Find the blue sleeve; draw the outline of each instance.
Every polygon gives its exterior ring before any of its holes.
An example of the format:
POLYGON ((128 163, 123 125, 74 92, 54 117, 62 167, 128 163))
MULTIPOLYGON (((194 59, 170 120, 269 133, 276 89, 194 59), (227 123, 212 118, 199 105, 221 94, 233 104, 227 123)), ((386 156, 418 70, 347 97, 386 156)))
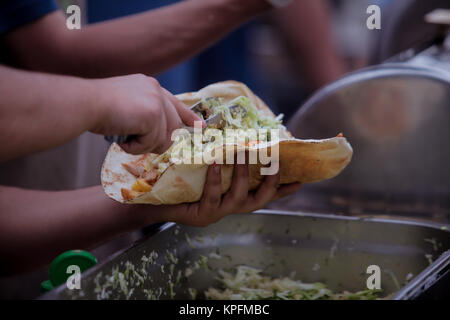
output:
POLYGON ((0 34, 2 34, 38 19, 43 16, 58 9, 58 7, 54 0, 0 0, 0 34))

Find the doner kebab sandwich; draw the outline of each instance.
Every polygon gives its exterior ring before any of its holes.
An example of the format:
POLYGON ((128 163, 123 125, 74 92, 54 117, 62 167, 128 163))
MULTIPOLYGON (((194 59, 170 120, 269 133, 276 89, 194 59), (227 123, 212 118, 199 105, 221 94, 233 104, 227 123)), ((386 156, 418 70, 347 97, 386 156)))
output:
POLYGON ((276 153, 277 157, 272 159, 280 173, 280 184, 317 182, 335 177, 350 163, 353 151, 352 147, 340 133, 337 137, 323 140, 301 140, 293 138, 283 125, 281 116, 276 117, 266 105, 244 84, 233 81, 226 81, 210 85, 197 92, 181 94, 176 97, 190 107, 200 102, 203 110, 201 116, 206 119, 220 114, 220 124, 214 124, 203 130, 203 134, 200 139, 195 140, 191 131, 180 135, 166 152, 160 155, 155 154, 133 155, 126 153, 115 143, 111 145, 102 166, 101 179, 105 193, 110 197, 122 203, 135 204, 176 204, 199 201, 202 196, 208 165, 214 163, 222 163, 222 193, 230 189, 234 165, 225 160, 230 159, 237 159, 237 153, 246 154, 245 160, 249 162, 249 190, 255 190, 265 178, 261 170, 274 165, 266 160, 276 153), (241 133, 237 135, 238 139, 231 140, 227 138, 231 129, 241 133), (257 136, 245 132, 260 132, 257 136), (209 157, 202 156, 207 150, 209 157), (209 129, 214 134, 205 134, 209 129), (256 162, 249 161, 256 158, 256 162))

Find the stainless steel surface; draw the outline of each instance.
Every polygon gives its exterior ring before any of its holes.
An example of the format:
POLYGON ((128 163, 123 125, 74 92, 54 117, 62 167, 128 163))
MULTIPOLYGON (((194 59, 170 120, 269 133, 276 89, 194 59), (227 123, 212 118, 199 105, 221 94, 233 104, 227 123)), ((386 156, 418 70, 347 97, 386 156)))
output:
MULTIPOLYGON (((166 224, 154 235, 143 240, 130 249, 118 254, 86 272, 81 279, 82 291, 69 291, 64 285, 41 297, 43 299, 96 299, 94 279, 100 274, 100 279, 111 273, 112 268, 118 266, 123 273, 125 262, 130 261, 140 268, 141 264, 141 257, 154 251, 159 253, 155 263, 148 266, 147 270, 149 275, 142 287, 135 287, 131 299, 145 299, 144 289, 151 289, 157 293, 161 287, 161 299, 167 299, 170 295, 170 281, 174 282, 179 270, 184 275, 186 268, 191 267, 201 255, 208 257, 210 272, 201 268, 188 278, 183 276, 178 284, 174 286, 175 299, 189 299, 188 288, 196 288, 200 294, 209 287, 219 285, 215 277, 217 268, 227 268, 243 264, 264 269, 265 273, 276 277, 283 276, 291 276, 295 272, 294 278, 307 282, 323 281, 334 291, 348 290, 355 291, 365 289, 367 277, 366 270, 369 265, 378 265, 382 270, 381 285, 385 295, 389 295, 402 288, 408 277, 415 285, 415 277, 428 267, 429 263, 425 255, 430 254, 434 260, 450 247, 449 232, 444 230, 445 225, 374 219, 366 219, 285 212, 262 211, 254 214, 229 216, 218 223, 206 228, 196 228, 166 224), (168 252, 173 253, 178 262, 174 264, 168 252), (218 247, 220 258, 215 257, 218 247), (175 265, 172 273, 170 265, 175 265)), ((124 299, 125 295, 118 289, 109 297, 124 299)))
POLYGON ((442 9, 436 9, 429 13, 425 16, 425 20, 427 23, 445 26, 450 26, 450 10, 442 9))
MULTIPOLYGON (((420 298, 420 295, 429 288, 434 286, 446 276, 448 282, 448 274, 450 271, 450 251, 448 251, 443 254, 431 265, 420 274, 404 288, 396 293, 396 298, 400 300, 408 300, 420 298)), ((446 290, 448 293, 448 283, 446 283, 446 290)))
MULTIPOLYGON (((222 113, 218 113, 212 116, 204 109, 202 101, 201 101, 196 104, 190 108, 193 111, 197 113, 201 114, 206 123, 206 126, 209 126, 215 128, 219 128, 223 127, 224 124, 223 117, 222 113)), ((228 107, 232 113, 241 108, 239 105, 232 105, 228 107)), ((208 100, 214 100, 218 102, 220 100, 217 98, 213 97, 209 97, 205 99, 208 100)), ((188 128, 189 131, 194 132, 193 128, 188 128)))
POLYGON ((338 176, 328 181, 307 185, 298 193, 285 200, 273 204, 271 208, 291 210, 309 210, 315 212, 358 215, 370 214, 381 215, 394 215, 443 221, 450 221, 450 72, 429 67, 425 68, 404 64, 388 64, 366 69, 351 74, 319 91, 309 99, 288 124, 288 128, 296 138, 329 138, 342 131, 354 148, 352 163, 338 176))
POLYGON ((446 71, 450 73, 450 35, 443 44, 438 45, 434 45, 426 49, 419 54, 409 59, 405 62, 411 65, 419 67, 423 67, 441 71, 446 71))
POLYGON ((425 68, 429 68, 430 70, 445 71, 450 73, 450 32, 448 27, 445 27, 445 32, 443 31, 441 37, 436 38, 430 42, 424 42, 413 48, 410 48, 386 60, 385 63, 405 63, 413 66, 425 68))
MULTIPOLYGON (((205 120, 207 126, 211 126, 213 128, 223 128, 224 124, 225 124, 224 120, 223 115, 222 113, 217 113, 217 114, 212 116, 205 120)), ((229 108, 231 113, 235 112, 239 109, 242 108, 238 105, 233 105, 228 107, 229 108)))
MULTIPOLYGON (((194 112, 197 112, 202 113, 203 111, 203 106, 202 101, 200 101, 190 107, 190 110, 194 112)), ((208 99, 210 99, 209 97, 208 99)))
POLYGON ((377 64, 382 62, 403 51, 434 40, 441 32, 438 26, 426 23, 424 19, 425 15, 438 8, 450 9, 450 2, 447 0, 404 0, 400 1, 392 1, 384 8, 382 16, 382 27, 379 33, 378 40, 373 49, 374 55, 372 58, 372 64, 377 64))

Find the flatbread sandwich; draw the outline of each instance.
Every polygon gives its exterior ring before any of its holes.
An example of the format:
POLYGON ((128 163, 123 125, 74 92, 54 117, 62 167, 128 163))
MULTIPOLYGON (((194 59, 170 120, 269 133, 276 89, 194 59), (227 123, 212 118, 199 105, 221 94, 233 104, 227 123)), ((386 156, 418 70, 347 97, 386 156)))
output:
POLYGON ((262 169, 270 167, 273 163, 263 162, 262 153, 269 157, 276 153, 277 157, 270 161, 276 163, 280 173, 280 184, 317 182, 335 177, 350 163, 353 152, 351 146, 341 134, 333 138, 322 140, 301 140, 293 138, 282 124, 282 116, 276 117, 260 98, 253 94, 248 87, 241 83, 233 81, 227 81, 210 85, 197 92, 181 94, 176 97, 188 106, 201 102, 204 112, 199 115, 206 119, 210 117, 220 115, 220 125, 215 124, 202 130, 203 136, 195 141, 192 131, 180 135, 166 152, 160 155, 154 154, 135 155, 127 154, 115 143, 111 145, 102 167, 101 177, 104 190, 108 196, 122 203, 137 204, 175 204, 199 201, 202 195, 208 167, 212 162, 222 163, 222 193, 230 189, 234 166, 225 159, 238 159, 237 154, 245 154, 244 159, 257 159, 249 164, 249 190, 254 190, 262 183, 264 177, 262 169), (229 140, 227 134, 232 131, 239 132, 235 140, 229 140), (253 135, 255 131, 259 132, 258 136, 253 135), (207 134, 209 129, 214 134, 207 134), (207 150, 208 157, 204 156, 207 150))

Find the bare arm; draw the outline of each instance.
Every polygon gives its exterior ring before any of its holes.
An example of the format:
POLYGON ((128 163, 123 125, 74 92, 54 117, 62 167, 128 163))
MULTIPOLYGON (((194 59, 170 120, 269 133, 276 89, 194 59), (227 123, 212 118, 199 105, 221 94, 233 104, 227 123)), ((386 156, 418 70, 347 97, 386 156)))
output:
POLYGON ((95 122, 98 117, 94 108, 91 109, 94 93, 86 80, 71 77, 47 75, 21 71, 5 67, 0 65, 0 126, 2 130, 0 137, 0 143, 2 147, 0 151, 0 162, 30 153, 39 151, 56 146, 72 139, 95 126, 95 122))
POLYGON ((133 153, 142 153, 148 151, 161 153, 171 145, 171 132, 185 124, 192 126, 195 120, 201 120, 167 91, 160 87, 156 80, 142 75, 135 75, 97 80, 90 80, 66 76, 52 75, 34 72, 22 71, 6 67, 0 65, 0 127, 2 131, 0 138, 0 162, 54 147, 69 141, 86 131, 107 135, 137 135, 137 139, 132 143, 123 146, 126 151, 133 153))
POLYGON ((299 189, 300 185, 289 185, 278 188, 279 175, 267 177, 265 181, 255 193, 248 193, 248 167, 244 165, 236 166, 231 190, 221 198, 221 181, 220 166, 216 165, 209 168, 204 194, 200 202, 173 206, 123 205, 107 198, 100 186, 73 191, 48 192, 27 190, 0 186, 0 266, 5 270, 0 270, 0 274, 8 274, 24 272, 45 265, 62 252, 72 249, 89 249, 119 235, 156 222, 172 221, 195 226, 205 226, 219 220, 228 214, 250 212, 263 207, 270 201, 287 195, 299 189))
POLYGON ((299 73, 306 78, 312 89, 317 89, 337 79, 345 73, 345 65, 338 55, 332 39, 329 9, 326 0, 300 0, 295 2, 286 8, 275 12, 275 18, 278 25, 285 36, 299 69, 299 73))
POLYGON ((196 54, 241 24, 259 13, 270 8, 265 0, 191 0, 132 16, 84 27, 80 30, 68 30, 65 26, 65 19, 61 12, 52 13, 35 22, 20 28, 5 36, 5 44, 11 50, 19 65, 26 68, 50 72, 77 75, 88 77, 99 77, 137 73, 156 74, 196 54))
MULTIPOLYGON (((101 187, 96 187, 72 191, 50 192, 28 190, 6 187, 0 187, 0 249, 1 265, 7 270, 0 270, 3 274, 18 273, 31 270, 49 262, 60 253, 70 249, 83 248, 89 248, 120 234, 137 228, 139 216, 131 211, 129 207, 121 205, 109 199, 105 196, 101 187)), ((150 214, 147 223, 152 223, 150 214)))

